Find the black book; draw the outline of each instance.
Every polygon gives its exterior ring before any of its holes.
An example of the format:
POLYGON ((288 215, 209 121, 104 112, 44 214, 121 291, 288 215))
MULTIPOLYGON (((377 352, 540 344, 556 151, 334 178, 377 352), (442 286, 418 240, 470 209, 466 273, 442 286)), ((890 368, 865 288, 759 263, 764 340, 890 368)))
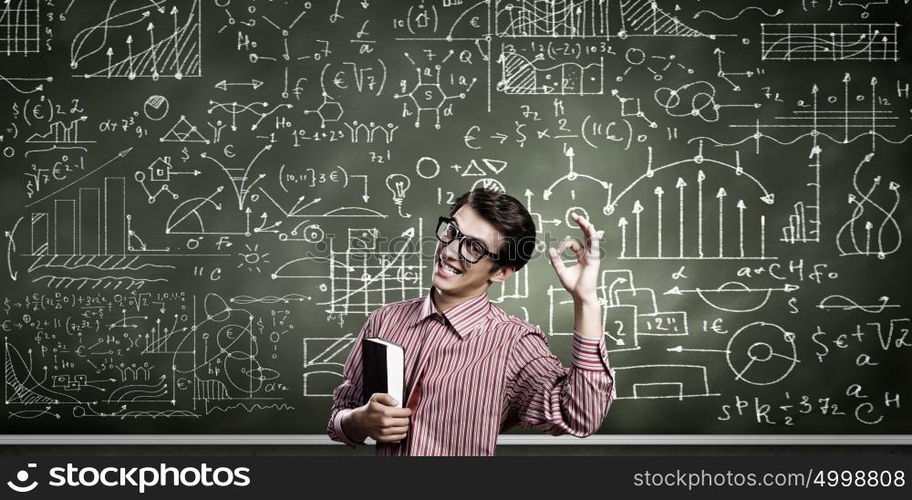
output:
POLYGON ((362 342, 362 380, 363 402, 367 402, 374 393, 389 393, 398 403, 397 407, 402 407, 403 403, 404 375, 404 349, 399 345, 377 338, 364 338, 362 342))

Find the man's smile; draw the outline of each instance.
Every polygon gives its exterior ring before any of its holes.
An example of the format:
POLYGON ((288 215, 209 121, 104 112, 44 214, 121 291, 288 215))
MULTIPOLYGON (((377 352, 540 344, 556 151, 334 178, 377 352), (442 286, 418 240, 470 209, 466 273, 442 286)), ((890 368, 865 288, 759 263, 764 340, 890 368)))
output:
POLYGON ((445 277, 452 277, 463 274, 463 271, 456 267, 444 261, 442 257, 438 255, 437 262, 437 273, 445 277))

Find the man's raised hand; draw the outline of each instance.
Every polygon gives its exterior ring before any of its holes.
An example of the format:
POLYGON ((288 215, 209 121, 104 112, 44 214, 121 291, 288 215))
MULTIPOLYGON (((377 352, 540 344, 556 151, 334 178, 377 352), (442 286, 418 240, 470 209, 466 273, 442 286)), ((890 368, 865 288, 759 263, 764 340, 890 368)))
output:
POLYGON ((571 295, 576 300, 596 300, 596 294, 600 255, 599 242, 602 235, 602 231, 597 231, 593 225, 582 216, 574 212, 570 216, 580 227, 584 236, 584 244, 580 245, 578 240, 569 238, 564 240, 558 245, 557 249, 549 248, 549 257, 562 285, 571 295), (563 263, 560 255, 566 248, 570 248, 576 255, 577 265, 568 268, 563 263))

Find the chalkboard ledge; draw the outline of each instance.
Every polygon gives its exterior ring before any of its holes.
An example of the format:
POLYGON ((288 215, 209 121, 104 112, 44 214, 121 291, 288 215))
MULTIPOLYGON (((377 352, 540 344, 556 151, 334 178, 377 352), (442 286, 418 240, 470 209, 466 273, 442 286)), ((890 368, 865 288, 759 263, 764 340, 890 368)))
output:
MULTIPOLYGON (((566 445, 570 446, 591 445, 811 445, 905 445, 912 444, 912 435, 861 434, 769 435, 724 434, 706 435, 663 434, 629 434, 625 435, 596 435, 581 439, 569 436, 501 435, 498 440, 499 446, 524 445, 566 445)), ((0 445, 323 445, 338 444, 323 435, 257 435, 147 434, 130 434, 126 435, 108 434, 0 434, 0 445)))

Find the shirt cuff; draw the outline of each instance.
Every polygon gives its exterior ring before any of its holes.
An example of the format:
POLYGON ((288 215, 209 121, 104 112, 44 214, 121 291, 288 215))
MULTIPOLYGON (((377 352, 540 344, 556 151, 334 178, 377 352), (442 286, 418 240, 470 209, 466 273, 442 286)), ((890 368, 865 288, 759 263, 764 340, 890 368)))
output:
POLYGON ((608 355, 603 334, 599 339, 593 339, 585 337, 580 334, 574 328, 572 338, 571 353, 572 365, 580 369, 592 371, 602 371, 606 372, 613 381, 613 378, 608 359, 608 355))
POLYGON ((349 409, 342 409, 338 411, 333 419, 333 427, 335 435, 344 443, 353 448, 356 448, 358 444, 364 444, 362 443, 358 443, 350 439, 345 433, 342 427, 342 418, 355 409, 347 408, 349 409))

